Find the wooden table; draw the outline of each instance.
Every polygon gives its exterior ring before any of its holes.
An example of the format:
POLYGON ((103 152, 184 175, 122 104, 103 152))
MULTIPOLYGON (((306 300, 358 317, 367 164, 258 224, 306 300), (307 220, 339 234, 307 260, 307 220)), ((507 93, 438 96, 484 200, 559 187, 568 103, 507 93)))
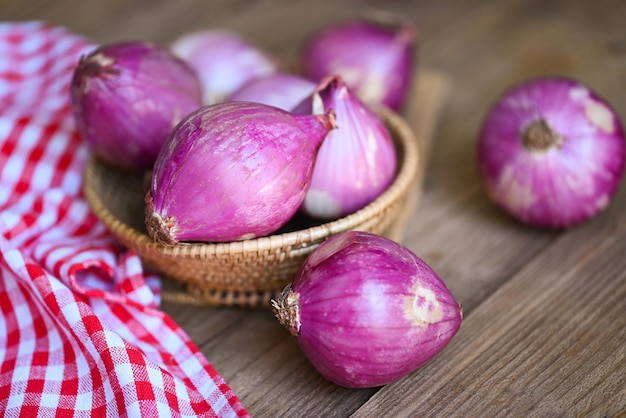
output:
POLYGON ((327 22, 353 16, 370 6, 410 15, 420 28, 419 68, 441 70, 453 83, 434 136, 421 199, 407 226, 404 243, 424 259, 441 275, 464 308, 465 321, 456 337, 431 363, 404 379, 377 389, 349 390, 322 380, 302 355, 294 339, 278 323, 270 311, 186 306, 167 303, 163 307, 188 333, 254 416, 463 417, 513 416, 570 417, 615 417, 626 414, 626 182, 606 211, 592 221, 567 231, 547 231, 524 227, 504 215, 488 199, 477 172, 476 139, 481 120, 494 98, 513 83, 540 74, 561 74, 581 79, 607 99, 626 120, 626 3, 622 0, 563 1, 529 0, 467 0, 462 2, 420 1, 209 1, 203 0, 141 1, 117 0, 0 0, 0 20, 41 19, 64 25, 101 43, 132 38, 168 42, 188 30, 219 27, 236 30, 270 52, 292 58, 306 35, 327 22))

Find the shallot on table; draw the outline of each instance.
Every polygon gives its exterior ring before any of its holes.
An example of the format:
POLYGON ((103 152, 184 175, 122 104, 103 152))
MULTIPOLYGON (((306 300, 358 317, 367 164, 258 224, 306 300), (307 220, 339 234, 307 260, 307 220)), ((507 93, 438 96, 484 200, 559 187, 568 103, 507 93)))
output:
POLYGON ((616 192, 623 176, 625 156, 625 139, 623 126, 609 103, 580 81, 563 77, 543 77, 525 81, 504 93, 496 102, 485 118, 478 142, 478 159, 481 173, 490 196, 496 204, 519 221, 533 226, 559 228, 574 226, 590 219, 606 208, 616 192))
POLYGON ((280 298, 272 302, 276 317, 296 338, 300 347, 313 366, 328 380, 346 387, 359 388, 380 386, 396 380, 414 371, 429 361, 447 345, 461 325, 462 315, 461 308, 447 287, 434 270, 407 248, 387 238, 366 232, 352 231, 330 237, 311 253, 292 283, 285 288, 280 298))

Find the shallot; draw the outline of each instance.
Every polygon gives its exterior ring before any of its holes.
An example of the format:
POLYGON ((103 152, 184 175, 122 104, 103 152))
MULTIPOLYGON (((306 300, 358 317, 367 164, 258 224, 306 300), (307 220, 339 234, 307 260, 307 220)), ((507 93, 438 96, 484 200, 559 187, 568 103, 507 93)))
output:
POLYGON ((478 158, 481 172, 489 194, 496 204, 519 221, 533 226, 559 228, 574 226, 590 219, 606 208, 617 190, 624 172, 625 150, 624 129, 616 113, 603 98, 579 81, 563 77, 544 77, 523 82, 503 94, 488 113, 483 124, 478 146, 478 158))
POLYGON ((250 102, 231 102, 204 107, 191 114, 177 126, 159 154, 154 166, 150 189, 146 197, 146 224, 150 235, 158 242, 173 244, 183 241, 221 242, 249 239, 269 234, 285 224, 296 212, 303 200, 310 180, 316 152, 334 123, 332 112, 324 115, 295 115, 271 106, 250 102))
POLYGON ((186 64, 174 56, 168 48, 151 42, 128 41, 103 45, 81 58, 74 73, 71 86, 71 97, 73 114, 79 131, 96 156, 112 164, 129 169, 143 170, 151 167, 160 149, 177 123, 184 117, 201 106, 201 85, 194 71, 186 64))
POLYGON ((285 288, 278 300, 273 300, 272 305, 277 318, 296 338, 304 354, 323 377, 344 387, 359 388, 380 386, 396 380, 414 371, 429 361, 447 345, 461 325, 462 311, 446 285, 428 265, 407 248, 387 238, 366 232, 352 231, 331 236, 311 253, 292 283, 285 288))
POLYGON ((323 28, 312 34, 302 47, 301 56, 301 69, 304 75, 318 82, 328 76, 336 74, 341 75, 349 87, 368 104, 383 104, 394 110, 399 110, 405 102, 412 82, 414 61, 414 51, 417 40, 416 27, 412 22, 394 15, 385 15, 377 14, 359 20, 338 22, 323 28))
POLYGON ((171 48, 175 54, 184 60, 198 73, 203 87, 203 103, 207 105, 219 103, 246 83, 254 78, 266 76, 278 71, 278 65, 274 58, 254 45, 237 33, 229 30, 209 29, 184 34, 171 44, 171 48))
POLYGON ((251 101, 261 103, 278 107, 284 110, 291 111, 307 97, 311 95, 316 88, 316 84, 312 81, 293 74, 280 72, 263 77, 252 79, 226 98, 226 101, 251 101))
POLYGON ((396 175, 396 150, 390 133, 381 119, 348 88, 340 76, 336 75, 328 77, 320 83, 314 94, 293 110, 298 113, 324 113, 330 109, 334 110, 339 128, 330 132, 318 151, 310 186, 302 208, 303 212, 315 218, 332 219, 347 215, 362 208, 374 200, 388 188, 396 175))

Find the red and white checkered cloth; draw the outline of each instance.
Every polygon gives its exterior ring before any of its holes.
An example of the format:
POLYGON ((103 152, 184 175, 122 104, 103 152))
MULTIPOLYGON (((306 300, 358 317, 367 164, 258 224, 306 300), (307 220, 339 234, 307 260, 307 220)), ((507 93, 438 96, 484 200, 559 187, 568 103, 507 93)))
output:
POLYGON ((69 106, 69 85, 73 69, 80 55, 96 46, 91 42, 64 29, 41 22, 0 22, 0 415, 9 417, 24 416, 248 416, 247 412, 235 395, 181 328, 159 308, 160 279, 143 269, 138 257, 120 247, 92 212, 82 196, 81 178, 89 153, 75 129, 69 106))

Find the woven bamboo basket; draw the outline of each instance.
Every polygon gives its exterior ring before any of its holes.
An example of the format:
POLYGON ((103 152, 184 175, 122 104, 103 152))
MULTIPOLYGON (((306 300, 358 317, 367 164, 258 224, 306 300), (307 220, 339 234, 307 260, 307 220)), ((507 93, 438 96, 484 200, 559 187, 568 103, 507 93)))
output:
POLYGON ((298 215, 284 227, 271 236, 229 243, 183 243, 173 246, 158 244, 147 234, 144 223, 144 198, 147 187, 146 176, 139 173, 120 171, 92 157, 84 172, 84 192, 87 200, 97 215, 121 244, 138 254, 145 264, 171 281, 164 289, 164 299, 176 302, 209 305, 253 307, 267 305, 292 280, 307 256, 322 242, 329 237, 344 231, 359 230, 380 234, 399 241, 407 219, 417 201, 423 170, 418 170, 421 160, 419 146, 414 133, 401 116, 387 109, 380 109, 379 113, 389 129, 396 145, 398 158, 398 169, 394 182, 379 198, 364 208, 348 216, 329 222, 316 224, 298 215))
POLYGON ((398 151, 398 172, 392 185, 374 202, 351 215, 331 222, 314 224, 309 220, 297 216, 286 226, 271 236, 251 240, 227 243, 185 244, 166 246, 154 242, 147 234, 144 223, 144 198, 148 183, 145 174, 121 171, 95 159, 89 161, 84 174, 84 194, 95 213, 122 244, 139 255, 145 264, 161 273, 164 285, 163 299, 170 302, 201 305, 255 307, 268 305, 294 277, 307 256, 328 237, 348 230, 362 230, 380 234, 399 241, 418 200, 437 119, 450 91, 450 82, 444 74, 432 69, 419 69, 419 82, 414 84, 408 105, 404 112, 406 119, 389 110, 380 109, 380 114, 391 132, 398 151))

